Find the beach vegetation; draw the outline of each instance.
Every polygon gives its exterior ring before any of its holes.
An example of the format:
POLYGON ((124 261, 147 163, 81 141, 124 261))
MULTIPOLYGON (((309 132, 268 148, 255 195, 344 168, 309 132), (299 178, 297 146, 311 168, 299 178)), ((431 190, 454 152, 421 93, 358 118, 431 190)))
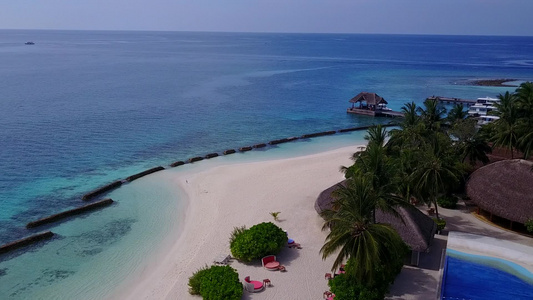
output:
MULTIPOLYGON (((403 266, 404 253, 397 253, 393 259, 395 263, 388 265, 375 264, 376 269, 374 273, 378 275, 372 284, 366 281, 359 281, 353 277, 351 272, 347 271, 343 274, 337 274, 333 279, 328 281, 331 290, 335 295, 335 299, 343 300, 381 300, 385 298, 385 294, 389 292, 389 287, 394 281, 397 275, 400 273, 403 266)), ((348 260, 345 268, 347 270, 352 268, 352 261, 348 260)))
POLYGON ((203 299, 210 300, 221 300, 230 299, 237 300, 242 298, 243 291, 243 287, 236 270, 229 266, 213 266, 209 267, 205 267, 200 269, 193 274, 189 279, 189 293, 193 295, 200 295, 203 299))
POLYGON ((522 158, 526 159, 531 156, 533 149, 533 82, 524 82, 512 93, 507 92, 499 95, 500 103, 495 105, 498 110, 491 112, 500 118, 484 128, 484 130, 495 147, 499 147, 509 149, 511 153, 511 158, 514 158, 516 149, 522 154, 522 158))
POLYGON ((230 236, 230 245, 234 242, 236 238, 242 234, 247 230, 246 226, 243 226, 239 227, 234 227, 234 228, 230 236))
POLYGON ((456 197, 452 195, 445 195, 438 198, 437 203, 440 207, 451 209, 456 209, 458 200, 457 197, 456 197))
POLYGON ((282 212, 270 212, 270 214, 274 219, 275 221, 279 221, 279 214, 282 212))
POLYGON ((436 218, 432 218, 436 224, 437 226, 437 231, 439 232, 444 229, 447 223, 445 219, 441 218, 440 219, 436 218))
POLYGON ((455 124, 464 120, 468 117, 468 111, 467 111, 462 103, 458 104, 456 104, 447 112, 446 119, 449 125, 454 124, 455 124))
POLYGON ((374 222, 374 212, 380 198, 375 192, 370 179, 362 176, 357 176, 348 180, 347 186, 339 186, 340 192, 335 197, 332 210, 326 210, 322 212, 322 216, 325 220, 322 230, 330 230, 325 243, 321 249, 323 259, 331 255, 337 255, 332 267, 333 271, 340 267, 343 262, 347 262, 344 268, 345 273, 336 275, 329 283, 332 292, 336 295, 335 299, 361 299, 372 300, 383 299, 389 287, 401 270, 404 259, 409 250, 396 231, 388 224, 379 224, 374 222))
POLYGON ((324 259, 332 255, 337 255, 331 270, 339 268, 343 262, 350 260, 351 264, 344 269, 357 282, 366 282, 372 286, 381 275, 376 273, 379 264, 389 269, 396 263, 395 258, 399 255, 403 256, 407 251, 407 247, 398 234, 389 224, 378 224, 373 221, 373 213, 378 201, 377 196, 368 178, 364 177, 356 177, 349 180, 348 186, 340 188, 344 191, 334 202, 335 209, 323 211, 321 215, 325 220, 322 230, 331 229, 320 252, 324 259))
POLYGON ((230 239, 230 249, 233 257, 244 262, 249 262, 255 259, 259 259, 265 256, 278 254, 281 249, 286 245, 287 245, 288 239, 287 235, 281 228, 270 222, 265 222, 253 226, 248 229, 239 228, 234 230, 230 239))
POLYGON ((529 233, 533 233, 533 218, 529 218, 525 223, 526 229, 529 233))

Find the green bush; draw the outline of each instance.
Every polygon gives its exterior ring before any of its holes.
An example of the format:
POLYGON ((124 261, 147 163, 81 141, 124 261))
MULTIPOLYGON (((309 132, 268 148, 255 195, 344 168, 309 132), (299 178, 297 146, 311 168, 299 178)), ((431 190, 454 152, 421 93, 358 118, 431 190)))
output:
POLYGON ((200 289, 202 280, 209 271, 208 267, 206 265, 205 267, 200 269, 194 273, 193 272, 193 276, 189 277, 189 284, 188 282, 189 288, 189 293, 193 295, 200 295, 200 289))
POLYGON ((265 223, 261 223, 253 226, 249 229, 239 228, 235 228, 230 239, 230 248, 233 257, 242 261, 249 262, 255 259, 259 259, 265 256, 279 253, 283 246, 287 245, 288 238, 285 232, 281 228, 270 222, 265 223))
POLYGON ((446 225, 446 220, 442 219, 444 218, 439 219, 435 218, 432 218, 437 225, 437 230, 440 231, 444 229, 446 225))
POLYGON ((453 209, 455 209, 457 206, 457 199, 455 196, 447 195, 448 196, 443 196, 437 199, 437 201, 438 205, 444 208, 453 209))
POLYGON ((201 295, 203 299, 210 300, 237 300, 241 299, 243 292, 243 287, 240 281, 236 270, 229 266, 214 266, 208 267, 206 266, 193 274, 189 279, 189 293, 195 295, 201 295))
POLYGON ((529 233, 533 233, 533 218, 529 218, 524 225, 525 225, 527 230, 529 233))
POLYGON ((375 282, 371 284, 369 281, 365 280, 359 282, 354 277, 350 275, 350 270, 354 267, 349 259, 345 267, 346 273, 344 274, 338 275, 328 282, 330 289, 335 295, 335 300, 380 300, 384 299, 385 295, 389 290, 389 286, 393 283, 398 274, 401 272, 403 265, 403 261, 409 250, 406 245, 400 252, 389 258, 388 263, 376 264, 374 266, 375 282))

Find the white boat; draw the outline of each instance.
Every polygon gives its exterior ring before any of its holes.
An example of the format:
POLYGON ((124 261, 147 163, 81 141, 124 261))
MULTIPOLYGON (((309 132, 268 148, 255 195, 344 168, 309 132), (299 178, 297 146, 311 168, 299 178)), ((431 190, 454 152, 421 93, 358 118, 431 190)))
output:
POLYGON ((499 104, 500 100, 496 98, 486 97, 482 98, 478 98, 475 104, 469 107, 468 115, 478 120, 478 125, 484 125, 496 120, 500 118, 496 116, 490 115, 489 116, 489 112, 497 110, 495 104, 499 104))
POLYGON ((378 103, 376 110, 388 111, 392 111, 392 109, 388 108, 385 103, 380 103, 379 105, 378 103))

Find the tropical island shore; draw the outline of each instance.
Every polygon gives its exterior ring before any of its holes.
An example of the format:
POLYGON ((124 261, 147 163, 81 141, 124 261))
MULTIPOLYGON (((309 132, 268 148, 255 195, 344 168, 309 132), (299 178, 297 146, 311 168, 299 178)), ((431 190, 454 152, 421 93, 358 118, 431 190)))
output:
MULTIPOLYGON (((329 288, 323 274, 330 272, 334 257, 323 260, 319 252, 328 233, 321 231, 323 222, 314 209, 315 200, 321 191, 344 179, 338 167, 351 165, 350 156, 362 146, 349 146, 316 154, 286 159, 222 165, 198 171, 168 172, 175 184, 188 195, 188 204, 180 236, 161 257, 152 258, 154 265, 110 297, 110 299, 201 299, 188 293, 188 278, 197 270, 207 265, 212 265, 214 260, 222 254, 229 255, 229 238, 233 228, 244 225, 248 227, 263 222, 273 222, 288 232, 289 237, 302 245, 302 249, 284 248, 276 258, 286 267, 287 272, 269 271, 263 268, 260 262, 246 264, 233 260, 229 264, 238 271, 241 281, 248 275, 254 280, 270 279, 273 285, 258 293, 244 292, 243 299, 318 299, 329 288), (279 221, 275 222, 269 212, 280 212, 279 221)), ((471 214, 461 203, 458 210, 440 209, 441 215, 450 222, 444 233, 436 236, 430 253, 422 257, 419 267, 405 266, 393 285, 386 299, 427 299, 436 295, 440 275, 439 270, 442 250, 446 248, 448 229, 488 235, 532 246, 531 240, 484 223, 471 214)))
POLYGON ((199 173, 175 173, 175 183, 186 192, 188 198, 188 206, 181 236, 169 250, 165 257, 161 257, 159 265, 153 272, 143 275, 141 280, 125 290, 123 295, 114 295, 114 297, 132 299, 201 299, 188 294, 188 279, 196 270, 207 265, 211 265, 214 259, 221 254, 229 254, 229 238, 233 228, 244 225, 248 227, 263 222, 273 222, 288 232, 289 237, 302 245, 302 249, 283 248, 277 259, 287 268, 287 272, 274 272, 263 269, 259 261, 248 265, 234 260, 229 264, 238 271, 241 280, 250 275, 253 280, 270 279, 273 285, 262 292, 254 294, 244 293, 243 299, 318 299, 328 288, 324 274, 331 271, 333 256, 323 261, 319 252, 327 233, 320 230, 323 222, 314 209, 314 203, 318 194, 325 189, 343 179, 343 174, 338 170, 341 165, 347 166, 351 164, 350 156, 359 149, 357 145, 312 155, 280 160, 219 166, 199 173), (270 212, 280 211, 279 222, 274 222, 270 212))
POLYGON ((481 86, 502 87, 514 87, 519 85, 514 84, 510 84, 508 83, 516 81, 516 79, 481 79, 479 80, 475 80, 469 81, 470 85, 481 86))

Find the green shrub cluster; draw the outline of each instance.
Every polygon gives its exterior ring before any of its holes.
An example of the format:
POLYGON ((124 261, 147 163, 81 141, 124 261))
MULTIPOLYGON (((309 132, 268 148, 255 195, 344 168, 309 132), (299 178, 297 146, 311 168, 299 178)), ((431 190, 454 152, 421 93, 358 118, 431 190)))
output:
POLYGON ((444 207, 442 208, 454 209, 457 207, 457 203, 458 201, 456 197, 451 195, 446 195, 437 199, 437 202, 439 206, 444 207))
POLYGON ((432 218, 437 225, 437 231, 440 231, 444 229, 446 225, 446 220, 442 218, 438 219, 436 218, 432 218))
POLYGON ((533 233, 533 218, 529 218, 524 225, 525 225, 527 230, 529 233, 533 233))
POLYGON ((193 274, 189 279, 189 293, 193 295, 201 295, 203 299, 210 300, 236 300, 241 299, 243 292, 243 286, 239 279, 238 274, 235 269, 234 269, 229 266, 214 266, 208 267, 206 266, 193 274))
POLYGON ((367 280, 360 282, 353 276, 351 274, 351 270, 355 267, 350 259, 345 267, 346 273, 338 275, 328 282, 330 289, 335 295, 335 300, 380 300, 384 299, 385 295, 389 291, 389 287, 394 281, 396 277, 402 270, 404 259, 410 251, 406 245, 403 250, 398 253, 395 253, 394 257, 390 257, 388 261, 380 264, 376 264, 373 271, 376 274, 375 279, 372 283, 367 280))
POLYGON ((276 254, 287 244, 288 238, 285 232, 281 228, 270 222, 265 222, 253 226, 249 229, 245 229, 244 227, 236 228, 233 232, 230 239, 230 248, 233 257, 242 261, 249 262, 255 259, 259 259, 265 256, 276 254))

